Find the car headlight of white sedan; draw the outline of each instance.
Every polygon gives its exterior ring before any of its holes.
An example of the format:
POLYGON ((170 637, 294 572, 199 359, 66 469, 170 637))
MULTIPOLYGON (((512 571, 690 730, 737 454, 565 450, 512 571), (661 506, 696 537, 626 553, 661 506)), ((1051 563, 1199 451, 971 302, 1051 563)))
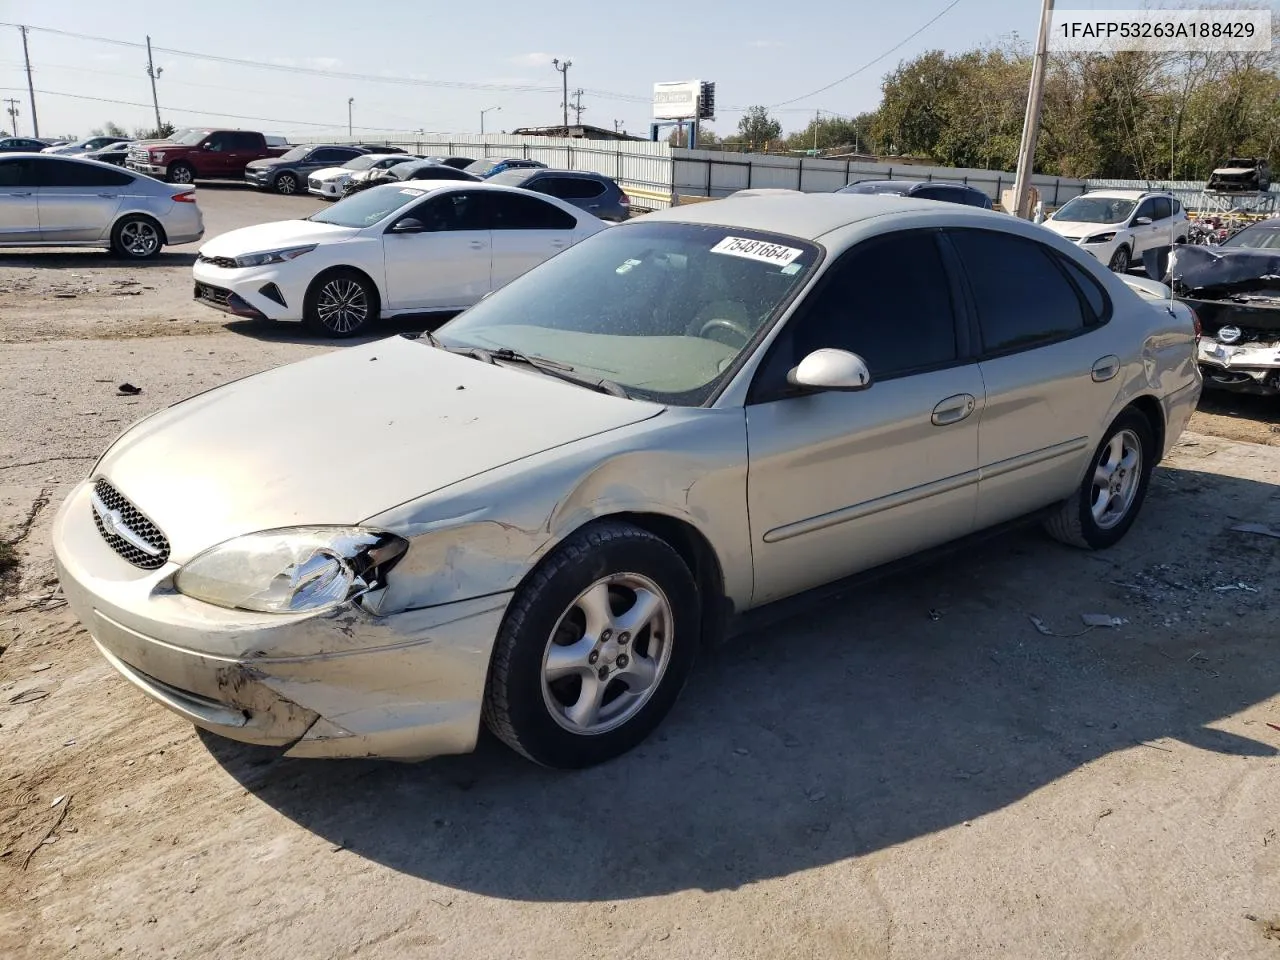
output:
POLYGON ((181 569, 174 580, 176 588, 181 594, 222 607, 266 613, 313 613, 329 609, 383 585, 383 577, 408 548, 408 542, 392 534, 367 528, 312 526, 267 531, 238 537, 201 553, 181 569))
POLYGON ((236 266, 241 268, 261 266, 270 264, 288 262, 316 249, 316 244, 307 245, 243 255, 235 258, 236 266))

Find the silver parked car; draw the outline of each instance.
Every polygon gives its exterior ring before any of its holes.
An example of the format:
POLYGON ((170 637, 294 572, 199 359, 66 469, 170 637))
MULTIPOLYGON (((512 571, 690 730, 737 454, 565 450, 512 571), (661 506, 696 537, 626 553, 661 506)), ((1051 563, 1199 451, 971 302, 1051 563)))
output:
POLYGON ((394 337, 281 367, 160 410, 118 438, 61 507, 52 535, 64 593, 110 663, 145 693, 202 727, 239 740, 287 747, 289 756, 422 758, 473 749, 482 719, 508 744, 539 763, 572 768, 609 759, 639 743, 673 706, 702 644, 724 633, 728 617, 1024 516, 1044 517, 1053 536, 1081 548, 1106 548, 1126 534, 1141 508, 1152 469, 1183 431, 1201 390, 1189 310, 1140 296, 1075 246, 1025 221, 957 205, 870 196, 793 195, 731 199, 661 212, 596 234, 525 274, 430 335, 394 337))
POLYGON ((124 258, 145 259, 156 256, 163 246, 198 241, 205 229, 193 186, 171 185, 91 159, 35 154, 0 155, 0 247, 73 246, 106 247, 124 258))

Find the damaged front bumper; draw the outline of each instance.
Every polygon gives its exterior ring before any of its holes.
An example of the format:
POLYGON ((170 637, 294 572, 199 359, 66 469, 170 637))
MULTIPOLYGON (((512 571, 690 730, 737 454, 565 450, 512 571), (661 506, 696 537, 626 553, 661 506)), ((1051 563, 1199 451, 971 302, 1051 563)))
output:
POLYGON ((509 592, 378 617, 354 603, 317 615, 267 615, 218 608, 178 594, 171 586, 176 563, 149 572, 129 565, 106 544, 90 519, 86 485, 66 500, 54 523, 53 542, 58 572, 68 603, 109 663, 138 689, 202 729, 242 742, 287 748, 286 755, 296 757, 382 757, 409 761, 472 751, 476 744, 490 653, 510 596, 509 592))

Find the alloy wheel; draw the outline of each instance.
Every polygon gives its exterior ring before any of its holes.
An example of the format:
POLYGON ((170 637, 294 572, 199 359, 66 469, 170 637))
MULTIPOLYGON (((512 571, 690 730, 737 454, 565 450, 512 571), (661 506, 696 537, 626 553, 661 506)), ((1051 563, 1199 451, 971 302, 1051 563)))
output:
POLYGON ((171 169, 170 174, 170 178, 171 182, 179 184, 189 184, 193 182, 194 178, 193 172, 187 167, 183 165, 179 165, 171 169))
POLYGON ((149 222, 142 220, 132 220, 121 227, 119 237, 120 245, 130 256, 142 258, 151 256, 160 246, 160 237, 156 228, 149 222))
POLYGON ((370 309, 369 298, 363 286, 354 280, 343 278, 335 278, 325 283, 316 299, 316 312, 322 325, 333 333, 342 334, 351 333, 363 325, 369 318, 370 309))
POLYGON ((553 719, 563 728, 578 735, 599 735, 618 728, 638 714, 659 687, 671 657, 674 619, 671 604, 662 589, 652 580, 637 573, 617 573, 598 579, 579 595, 561 615, 547 643, 542 662, 542 700, 553 719))
POLYGON ((297 186, 296 178, 289 174, 283 174, 278 178, 276 186, 277 191, 283 195, 290 195, 296 192, 297 186))
POLYGON ((1142 474, 1142 446, 1136 432, 1125 428, 1114 435, 1102 452, 1095 467, 1090 503, 1093 519, 1099 528, 1105 530, 1113 528, 1125 518, 1134 502, 1142 474))

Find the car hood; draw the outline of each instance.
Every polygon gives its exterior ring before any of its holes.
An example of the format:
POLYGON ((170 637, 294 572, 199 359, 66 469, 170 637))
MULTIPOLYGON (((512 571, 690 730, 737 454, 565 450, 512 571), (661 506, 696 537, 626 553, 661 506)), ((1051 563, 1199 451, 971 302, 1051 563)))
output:
POLYGON ((1047 218, 1041 225, 1066 238, 1074 239, 1092 235, 1101 232, 1121 230, 1124 226, 1123 221, 1114 224, 1092 223, 1069 221, 1057 221, 1047 218))
POLYGON ((350 239, 360 232, 359 228, 347 227, 304 220, 291 220, 256 225, 233 230, 220 235, 209 241, 199 251, 206 256, 235 256, 306 244, 336 242, 350 239))
POLYGON ((96 469, 164 532, 171 544, 171 558, 180 563, 215 544, 246 533, 295 525, 356 523, 451 484, 546 450, 657 416, 664 407, 598 393, 521 368, 491 365, 398 336, 291 364, 194 396, 139 423, 110 448, 96 469))
POLYGON ((282 165, 283 161, 278 157, 269 157, 253 160, 246 164, 246 170, 252 169, 256 170, 269 169, 282 165))
POLYGON ((342 167, 327 167, 311 172, 309 175, 311 179, 325 180, 338 178, 344 176, 350 176, 356 172, 342 167))

